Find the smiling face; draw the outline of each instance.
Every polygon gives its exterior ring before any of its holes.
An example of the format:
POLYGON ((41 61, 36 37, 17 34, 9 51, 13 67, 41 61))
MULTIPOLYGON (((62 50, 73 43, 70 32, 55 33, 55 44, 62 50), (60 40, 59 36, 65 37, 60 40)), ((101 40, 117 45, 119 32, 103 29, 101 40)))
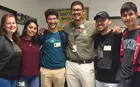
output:
POLYGON ((71 9, 72 15, 73 20, 78 21, 82 20, 82 17, 84 13, 84 10, 83 10, 81 5, 73 5, 71 9))
POLYGON ((49 15, 47 19, 46 20, 46 21, 48 25, 49 29, 56 29, 58 21, 58 17, 57 19, 56 15, 49 15))
POLYGON ((112 22, 108 19, 104 19, 100 17, 96 19, 96 28, 99 32, 103 32, 108 28, 111 23, 112 22))
POLYGON ((122 12, 121 18, 123 22, 126 26, 131 27, 136 25, 136 20, 138 16, 138 12, 134 12, 131 8, 131 10, 127 11, 123 13, 122 12))
POLYGON ((15 17, 7 17, 5 22, 4 25, 4 29, 5 29, 7 34, 11 34, 15 33, 17 29, 17 25, 16 22, 15 17))
POLYGON ((37 31, 37 25, 35 23, 31 22, 27 27, 27 36, 32 37, 36 35, 37 31))

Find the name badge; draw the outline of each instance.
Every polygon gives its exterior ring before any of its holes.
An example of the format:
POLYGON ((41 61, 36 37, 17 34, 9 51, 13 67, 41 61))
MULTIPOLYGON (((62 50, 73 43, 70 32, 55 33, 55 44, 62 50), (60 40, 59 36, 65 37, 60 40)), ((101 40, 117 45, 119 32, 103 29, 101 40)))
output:
POLYGON ((73 49, 72 52, 77 52, 77 46, 75 45, 73 45, 73 49))
POLYGON ((61 43, 60 42, 56 42, 55 44, 54 42, 54 47, 61 47, 61 43))
POLYGON ((23 87, 24 85, 25 87, 25 82, 17 82, 17 86, 23 87))
POLYGON ((87 35, 87 31, 84 29, 82 34, 83 36, 87 35))
POLYGON ((105 45, 103 49, 105 51, 111 51, 111 46, 109 45, 105 45))

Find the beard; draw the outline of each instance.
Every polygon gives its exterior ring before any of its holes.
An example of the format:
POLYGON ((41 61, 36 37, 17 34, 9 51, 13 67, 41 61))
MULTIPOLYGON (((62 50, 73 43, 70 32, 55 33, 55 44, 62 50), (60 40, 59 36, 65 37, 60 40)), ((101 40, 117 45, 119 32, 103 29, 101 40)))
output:
POLYGON ((97 31, 100 32, 104 32, 104 29, 101 29, 97 28, 97 31))

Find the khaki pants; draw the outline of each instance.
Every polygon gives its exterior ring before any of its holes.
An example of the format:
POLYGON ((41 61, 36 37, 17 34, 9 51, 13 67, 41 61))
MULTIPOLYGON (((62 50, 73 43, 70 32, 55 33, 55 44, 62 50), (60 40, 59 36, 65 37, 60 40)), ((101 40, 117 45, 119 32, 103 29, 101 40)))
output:
POLYGON ((93 62, 91 63, 86 63, 80 64, 73 62, 71 62, 67 60, 66 63, 66 78, 68 86, 69 87, 95 87, 95 78, 94 67, 94 63, 93 62))
POLYGON ((40 71, 41 73, 41 87, 52 87, 52 83, 53 85, 53 87, 64 87, 65 81, 65 68, 58 69, 54 70, 52 70, 45 68, 41 67, 40 71))

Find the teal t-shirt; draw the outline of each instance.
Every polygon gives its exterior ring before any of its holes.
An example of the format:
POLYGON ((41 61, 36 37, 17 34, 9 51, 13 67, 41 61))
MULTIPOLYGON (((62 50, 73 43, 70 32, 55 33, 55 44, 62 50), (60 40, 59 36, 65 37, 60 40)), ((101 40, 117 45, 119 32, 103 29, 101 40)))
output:
POLYGON ((41 52, 41 67, 44 67, 50 69, 57 69, 65 67, 65 57, 63 51, 63 49, 61 45, 62 41, 61 43, 60 33, 59 32, 53 33, 52 33, 48 31, 46 32, 45 32, 44 36, 42 35, 39 36, 39 41, 42 42, 44 41, 44 44, 42 45, 41 52))

